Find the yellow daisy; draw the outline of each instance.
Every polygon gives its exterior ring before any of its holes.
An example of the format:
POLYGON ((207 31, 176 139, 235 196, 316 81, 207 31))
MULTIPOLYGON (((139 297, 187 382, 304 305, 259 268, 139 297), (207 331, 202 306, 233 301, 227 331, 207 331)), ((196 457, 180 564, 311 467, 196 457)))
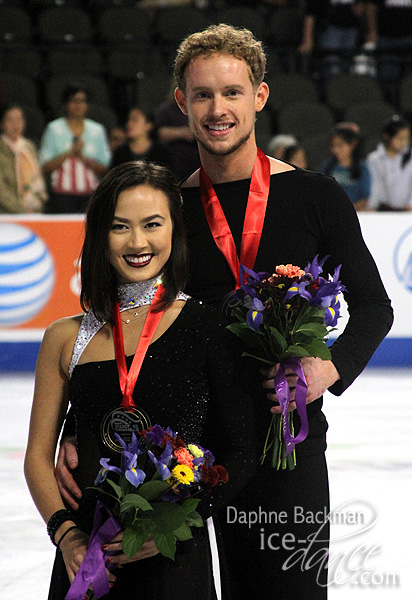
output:
POLYGON ((186 465, 178 464, 173 468, 172 473, 174 479, 183 484, 187 485, 194 481, 194 475, 192 469, 186 465))

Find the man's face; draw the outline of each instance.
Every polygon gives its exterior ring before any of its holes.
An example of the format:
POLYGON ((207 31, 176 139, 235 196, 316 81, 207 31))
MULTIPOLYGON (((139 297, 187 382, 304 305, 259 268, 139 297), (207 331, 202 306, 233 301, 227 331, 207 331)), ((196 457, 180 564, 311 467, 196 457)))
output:
POLYGON ((243 146, 250 140, 254 140, 254 133, 255 113, 264 107, 268 94, 268 87, 262 82, 255 94, 249 75, 246 62, 230 55, 215 53, 209 56, 200 56, 192 60, 186 70, 186 87, 184 95, 180 89, 176 90, 176 99, 183 112, 188 115, 190 128, 201 148, 214 155, 224 156, 232 153, 243 146))

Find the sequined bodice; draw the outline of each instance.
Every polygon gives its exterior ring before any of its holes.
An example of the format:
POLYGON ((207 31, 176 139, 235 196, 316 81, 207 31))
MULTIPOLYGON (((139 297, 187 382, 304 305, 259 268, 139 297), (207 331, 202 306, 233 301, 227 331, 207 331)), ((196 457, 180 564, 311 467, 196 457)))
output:
MULTIPOLYGON (((226 322, 215 310, 194 300, 189 299, 177 318, 166 332, 150 345, 137 380, 133 396, 135 403, 148 417, 151 423, 169 426, 183 436, 186 441, 202 443, 216 454, 227 454, 231 437, 235 446, 239 443, 245 447, 249 444, 251 415, 250 403, 238 414, 238 408, 248 397, 241 379, 238 361, 239 352, 234 353, 232 349, 235 338, 225 327, 226 322)), ((78 481, 81 488, 91 485, 99 469, 99 460, 102 456, 116 459, 104 445, 101 439, 100 426, 107 412, 120 405, 122 398, 115 359, 81 364, 75 366, 69 387, 69 395, 76 421, 79 458, 78 481)), ((127 364, 129 368, 133 357, 128 357, 127 364)))
MULTIPOLYGON (((146 305, 151 303, 161 280, 157 277, 149 280, 137 283, 121 284, 117 287, 120 312, 146 305)), ((71 377, 74 369, 78 362, 83 351, 94 336, 106 323, 97 319, 92 310, 84 314, 73 350, 69 368, 69 376, 71 377)), ((186 300, 190 297, 180 291, 175 300, 186 300)))

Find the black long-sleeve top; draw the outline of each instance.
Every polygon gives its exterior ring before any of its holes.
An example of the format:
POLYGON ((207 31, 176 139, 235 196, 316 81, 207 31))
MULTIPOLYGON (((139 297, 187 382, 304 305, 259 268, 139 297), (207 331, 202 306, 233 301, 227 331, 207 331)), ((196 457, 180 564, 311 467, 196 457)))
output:
MULTIPOLYGON (((340 278, 348 290, 344 295, 347 302, 350 318, 344 331, 331 347, 332 360, 342 378, 329 389, 333 394, 340 395, 362 371, 376 349, 391 327, 393 320, 391 304, 383 285, 375 263, 364 242, 356 213, 350 200, 333 178, 309 171, 295 170, 272 175, 264 226, 255 264, 255 270, 273 272, 276 265, 291 263, 303 268, 318 254, 320 258, 330 254, 323 271, 333 274, 336 265, 342 264, 340 278)), ((189 244, 190 278, 186 292, 195 297, 216 305, 222 305, 222 300, 234 287, 233 276, 223 256, 218 249, 211 234, 203 211, 198 188, 183 188, 185 220, 189 244)), ((239 254, 242 230, 250 180, 243 180, 215 185, 215 189, 232 232, 239 254)))

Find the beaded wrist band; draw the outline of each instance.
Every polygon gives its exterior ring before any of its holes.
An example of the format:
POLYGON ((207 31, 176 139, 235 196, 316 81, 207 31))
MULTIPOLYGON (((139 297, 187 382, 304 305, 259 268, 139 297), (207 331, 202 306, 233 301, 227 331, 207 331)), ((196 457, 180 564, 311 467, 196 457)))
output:
POLYGON ((57 530, 61 524, 67 521, 71 521, 75 522, 72 514, 68 510, 64 509, 60 509, 53 514, 50 518, 47 524, 47 532, 53 544, 56 546, 55 539, 54 541, 55 534, 57 530))

